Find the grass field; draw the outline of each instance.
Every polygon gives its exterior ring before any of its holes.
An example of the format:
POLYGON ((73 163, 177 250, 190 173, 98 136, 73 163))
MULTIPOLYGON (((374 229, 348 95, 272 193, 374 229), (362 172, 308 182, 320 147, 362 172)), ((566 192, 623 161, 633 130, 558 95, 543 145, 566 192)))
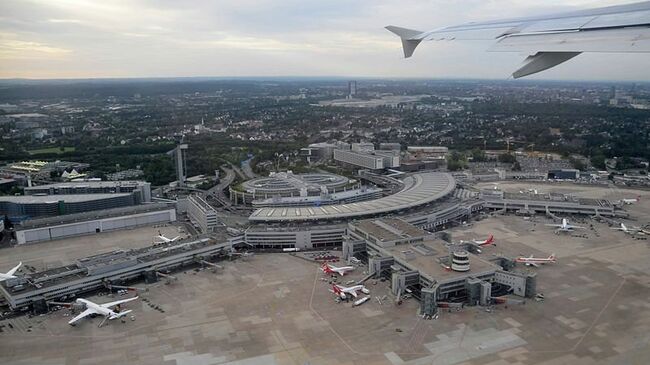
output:
POLYGON ((59 154, 69 152, 73 152, 75 151, 75 147, 64 147, 63 150, 59 147, 52 147, 48 148, 44 148, 27 151, 32 155, 43 154, 53 154, 51 153, 59 154))

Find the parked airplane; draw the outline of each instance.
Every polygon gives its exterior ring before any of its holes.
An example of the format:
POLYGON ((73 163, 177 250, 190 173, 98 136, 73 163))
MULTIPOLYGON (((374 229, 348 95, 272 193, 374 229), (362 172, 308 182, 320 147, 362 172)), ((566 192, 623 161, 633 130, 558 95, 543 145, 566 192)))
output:
POLYGON ((553 253, 547 258, 536 258, 532 255, 528 257, 519 257, 515 259, 515 262, 524 264, 527 266, 533 266, 537 267, 541 264, 551 263, 555 263, 556 261, 556 257, 554 253, 553 253))
POLYGON ((650 231, 647 231, 639 227, 627 227, 624 223, 620 223, 620 227, 614 227, 610 229, 617 230, 618 230, 631 235, 640 234, 650 234, 650 231))
POLYGON ((460 25, 441 28, 425 32, 393 26, 385 28, 401 38, 405 58, 411 57, 417 46, 424 40, 446 41, 455 40, 491 40, 495 42, 489 51, 526 53, 530 55, 526 59, 523 66, 511 75, 516 79, 549 69, 573 58, 584 52, 615 53, 650 53, 650 1, 638 3, 567 12, 559 14, 482 22, 473 22, 460 25))
POLYGON ((474 240, 466 241, 461 240, 460 242, 463 243, 470 243, 474 244, 478 246, 483 246, 492 245, 496 246, 495 242, 494 244, 494 239, 493 235, 490 235, 487 239, 483 240, 479 240, 475 239, 474 240))
POLYGON ((78 315, 68 322, 68 324, 73 325, 82 318, 93 315, 101 315, 105 317, 99 326, 101 327, 106 320, 111 320, 120 318, 133 311, 132 310, 120 311, 119 306, 122 304, 138 299, 137 295, 136 297, 116 301, 102 304, 98 304, 82 298, 79 298, 74 301, 78 304, 84 305, 86 309, 78 315), (109 308, 118 307, 115 310, 109 308))
POLYGON ((555 227, 556 227, 555 233, 562 232, 570 232, 574 230, 575 229, 584 229, 585 227, 571 225, 569 224, 567 219, 563 218, 561 224, 546 224, 546 226, 555 227))
POLYGON ((0 273, 0 282, 9 279, 16 278, 15 274, 17 270, 21 267, 22 263, 23 262, 19 262, 19 264, 7 272, 5 273, 0 273))
POLYGON ((328 274, 337 273, 342 276, 345 275, 346 272, 354 270, 354 266, 348 266, 338 267, 331 265, 327 263, 323 263, 321 266, 321 270, 325 273, 328 274))
POLYGON ((355 298, 357 298, 359 290, 365 294, 370 294, 370 291, 362 285, 357 285, 349 287, 345 287, 337 284, 333 284, 331 289, 329 291, 333 293, 342 299, 346 299, 348 293, 355 298))
POLYGON ((157 238, 160 242, 158 243, 168 243, 173 242, 181 238, 179 237, 181 236, 177 236, 173 238, 168 238, 165 236, 159 231, 159 235, 154 238, 157 238))
POLYGON ((636 197, 638 198, 628 199, 622 199, 617 202, 620 204, 630 205, 636 203, 640 201, 640 197, 636 197))

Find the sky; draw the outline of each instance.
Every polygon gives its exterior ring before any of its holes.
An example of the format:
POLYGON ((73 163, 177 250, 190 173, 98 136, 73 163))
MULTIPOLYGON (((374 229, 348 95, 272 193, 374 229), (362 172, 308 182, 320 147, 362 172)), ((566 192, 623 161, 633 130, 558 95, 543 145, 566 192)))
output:
MULTIPOLYGON (((0 78, 92 78, 115 77, 202 77, 307 76, 457 78, 507 79, 521 64, 526 54, 486 52, 492 42, 426 42, 420 45, 412 58, 404 60, 399 39, 382 27, 389 25, 425 30, 466 22, 551 13, 561 11, 628 3, 627 0, 280 0, 0 0, 0 78)), ((583 54, 568 62, 531 78, 533 79, 608 80, 650 81, 650 54, 583 54)))

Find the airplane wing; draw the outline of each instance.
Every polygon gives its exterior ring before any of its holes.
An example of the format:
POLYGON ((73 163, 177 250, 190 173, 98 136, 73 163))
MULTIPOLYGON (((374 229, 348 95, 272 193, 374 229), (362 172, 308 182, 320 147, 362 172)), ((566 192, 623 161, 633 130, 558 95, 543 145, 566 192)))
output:
POLYGON ((358 296, 357 292, 356 290, 352 290, 348 292, 350 294, 355 298, 359 297, 358 296))
POLYGON ((553 67, 567 61, 583 52, 618 52, 623 53, 650 52, 650 1, 638 3, 562 13, 552 15, 468 23, 424 32, 392 26, 385 28, 401 37, 405 58, 411 57, 416 47, 423 41, 480 40, 491 40, 495 42, 488 51, 503 52, 525 52, 531 55, 524 61, 524 65, 511 75, 515 78, 524 77, 553 67))
POLYGON ((561 228, 563 226, 560 224, 545 224, 545 226, 553 227, 557 227, 561 228))
POLYGON ((106 308, 111 308, 118 305, 132 301, 138 299, 137 295, 136 297, 120 300, 112 302, 104 303, 105 304, 100 304, 101 307, 106 308))
POLYGON ((91 308, 85 310, 68 322, 68 324, 73 324, 81 319, 82 319, 92 314, 98 314, 98 312, 93 309, 89 309, 91 308))
POLYGON ((530 262, 529 264, 535 267, 539 267, 539 265, 538 264, 534 262, 530 262))
POLYGON ((19 264, 7 272, 6 275, 11 276, 21 267, 22 263, 21 261, 19 264))

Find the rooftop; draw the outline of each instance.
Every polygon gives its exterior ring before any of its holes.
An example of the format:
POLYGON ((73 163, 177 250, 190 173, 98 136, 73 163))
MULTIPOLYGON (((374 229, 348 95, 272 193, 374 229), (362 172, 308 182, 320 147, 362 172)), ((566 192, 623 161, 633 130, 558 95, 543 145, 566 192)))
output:
POLYGON ((345 218, 366 216, 408 209, 427 204, 444 197, 451 193, 456 187, 455 181, 450 174, 444 173, 428 172, 430 173, 420 173, 409 176, 404 179, 404 188, 397 193, 383 198, 364 202, 316 207, 270 208, 257 209, 249 218, 250 221, 296 221, 345 218))
POLYGON ((124 196, 130 196, 133 194, 127 193, 114 193, 112 194, 81 194, 59 195, 36 195, 14 196, 0 196, 0 202, 8 202, 20 204, 56 203, 63 200, 66 203, 73 203, 99 200, 124 196))

